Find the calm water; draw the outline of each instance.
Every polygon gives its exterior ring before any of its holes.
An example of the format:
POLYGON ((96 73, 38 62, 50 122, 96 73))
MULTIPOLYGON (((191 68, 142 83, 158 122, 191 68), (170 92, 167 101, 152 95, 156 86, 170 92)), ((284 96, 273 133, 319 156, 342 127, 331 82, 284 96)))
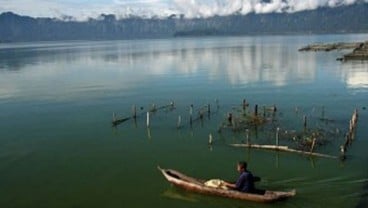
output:
MULTIPOLYGON (((125 41, 32 43, 22 44, 0 44, 0 207, 154 207, 346 207, 367 207, 368 183, 368 131, 366 127, 368 112, 363 108, 368 107, 368 62, 341 63, 334 60, 345 51, 325 53, 300 53, 296 50, 306 44, 317 42, 359 41, 368 39, 368 35, 289 36, 239 37, 125 41), (245 134, 224 131, 220 134, 216 131, 227 113, 239 107, 244 97, 252 104, 267 105, 277 104, 279 125, 284 130, 301 130, 303 114, 315 119, 321 113, 321 106, 325 106, 325 115, 334 120, 328 127, 342 131, 325 146, 318 146, 316 151, 336 155, 340 154, 338 148, 344 139, 342 133, 346 132, 351 114, 355 108, 359 109, 359 122, 355 140, 348 152, 348 159, 344 162, 332 159, 310 158, 294 154, 232 148, 228 144, 242 142, 245 134), (234 167, 237 160, 246 160, 254 173, 262 177, 259 187, 277 190, 297 189, 297 196, 289 200, 271 205, 265 205, 187 193, 169 185, 156 169, 157 165, 176 169, 200 178, 221 178, 232 181, 237 177, 234 167), (111 127, 112 112, 116 113, 118 117, 130 116, 133 103, 144 109, 137 113, 143 113, 154 103, 158 106, 167 105, 173 99, 177 108, 173 111, 160 111, 151 116, 151 127, 147 130, 145 116, 139 116, 136 122, 130 120, 115 128, 111 127), (214 112, 209 119, 194 122, 192 128, 188 125, 189 105, 194 104, 196 110, 207 103, 211 104, 214 112), (183 127, 178 130, 176 124, 178 115, 182 116, 183 127), (207 144, 210 132, 215 139, 211 149, 207 144), (220 108, 216 110, 215 99, 219 100, 220 108), (294 113, 297 106, 300 113, 294 113)), ((274 144, 273 131, 250 129, 251 141, 274 144)), ((313 129, 320 125, 316 119, 309 124, 313 129)), ((292 144, 281 139, 282 144, 292 144)))

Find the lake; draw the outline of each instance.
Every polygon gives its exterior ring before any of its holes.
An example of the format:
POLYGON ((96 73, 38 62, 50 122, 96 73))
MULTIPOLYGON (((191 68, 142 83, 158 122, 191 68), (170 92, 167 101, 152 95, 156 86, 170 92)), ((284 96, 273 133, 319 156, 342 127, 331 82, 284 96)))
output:
POLYGON ((339 35, 269 36, 189 38, 146 40, 45 42, 0 44, 0 207, 74 207, 258 207, 367 207, 368 183, 368 130, 366 126, 368 119, 368 62, 339 62, 335 60, 348 51, 318 52, 298 52, 298 48, 311 43, 320 42, 360 41, 368 39, 368 34, 339 35), (353 143, 348 149, 345 162, 335 159, 302 156, 297 154, 231 147, 231 143, 243 143, 246 139, 246 130, 234 131, 230 128, 220 130, 229 112, 241 119, 243 98, 250 102, 246 112, 252 113, 254 106, 258 103, 260 115, 264 106, 277 105, 276 122, 248 129, 248 137, 252 142, 262 144, 275 144, 275 127, 281 128, 280 144, 296 147, 295 141, 287 138, 287 132, 303 132, 303 116, 308 116, 308 128, 329 132, 326 143, 317 145, 313 151, 338 156, 354 109, 358 109, 359 119, 353 143), (183 191, 170 185, 157 170, 157 166, 176 169, 191 176, 207 179, 220 178, 231 181, 238 177, 235 167, 238 160, 247 160, 250 171, 263 179, 256 186, 273 190, 297 190, 295 198, 269 205, 200 195, 183 191), (138 119, 130 119, 112 128, 113 112, 117 119, 131 116, 133 104, 137 109, 138 119), (164 108, 150 114, 150 128, 146 127, 146 112, 154 105, 158 108, 174 101, 175 109, 164 108), (191 126, 189 112, 193 103, 193 121, 191 126), (322 122, 318 119, 322 113, 330 121, 322 122), (213 144, 208 146, 209 134, 213 135, 213 144), (201 109, 205 114, 202 120, 197 118, 201 109), (210 117, 206 113, 208 103, 211 107, 210 117), (177 128, 179 115, 182 124, 177 128))

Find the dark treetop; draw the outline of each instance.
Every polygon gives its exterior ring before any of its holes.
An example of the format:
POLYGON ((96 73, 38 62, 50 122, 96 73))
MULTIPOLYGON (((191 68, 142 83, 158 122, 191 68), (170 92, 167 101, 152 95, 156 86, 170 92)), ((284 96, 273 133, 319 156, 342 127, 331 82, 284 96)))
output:
POLYGON ((0 42, 35 41, 72 40, 103 40, 126 39, 149 38, 162 38, 182 36, 237 35, 268 34, 294 34, 317 33, 351 33, 368 32, 368 3, 358 3, 350 6, 341 6, 333 8, 320 8, 315 10, 292 13, 281 13, 259 14, 251 13, 246 15, 242 15, 237 13, 227 16, 216 16, 208 18, 202 18, 188 19, 181 15, 172 15, 166 18, 145 18, 134 16, 123 19, 117 19, 115 15, 108 15, 102 14, 98 19, 90 19, 86 21, 76 21, 71 18, 58 19, 54 18, 34 18, 25 16, 21 16, 10 12, 0 14, 0 42))

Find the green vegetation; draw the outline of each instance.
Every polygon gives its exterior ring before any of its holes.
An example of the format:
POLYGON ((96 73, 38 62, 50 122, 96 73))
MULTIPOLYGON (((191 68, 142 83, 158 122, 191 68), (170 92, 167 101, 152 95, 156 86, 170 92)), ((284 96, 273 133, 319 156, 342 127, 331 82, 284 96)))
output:
POLYGON ((234 14, 229 16, 217 16, 206 18, 187 19, 181 16, 172 15, 165 19, 153 18, 150 19, 134 16, 124 19, 118 19, 113 15, 108 15, 102 14, 98 19, 92 19, 82 22, 76 21, 69 17, 64 17, 63 19, 47 18, 33 18, 24 16, 20 16, 10 12, 4 13, 0 15, 0 42, 33 41, 68 40, 99 40, 153 38, 159 38, 183 36, 231 35, 271 34, 328 33, 345 33, 368 32, 368 22, 363 20, 368 19, 368 3, 359 3, 348 6, 342 6, 334 8, 322 8, 310 11, 305 11, 294 13, 281 13, 259 14, 251 13, 247 15, 234 14))

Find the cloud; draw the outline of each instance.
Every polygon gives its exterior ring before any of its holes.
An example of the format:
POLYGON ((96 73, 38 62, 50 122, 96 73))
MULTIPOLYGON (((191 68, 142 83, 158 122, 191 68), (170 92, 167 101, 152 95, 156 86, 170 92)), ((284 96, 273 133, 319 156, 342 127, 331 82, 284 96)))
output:
POLYGON ((164 17, 174 14, 184 14, 186 18, 204 17, 208 17, 216 15, 227 15, 235 13, 246 14, 252 12, 259 13, 282 12, 294 12, 306 10, 312 10, 321 7, 334 7, 342 5, 350 5, 359 2, 364 2, 368 3, 368 0, 89 0, 91 1, 83 0, 76 1, 68 0, 59 1, 43 0, 1 0, 0 12, 11 11, 24 15, 40 17, 48 17, 73 16, 80 20, 84 20, 90 17, 96 17, 103 13, 115 14, 122 19, 130 15, 135 15, 147 17, 157 16, 164 17))
POLYGON ((247 14, 251 12, 260 13, 283 12, 294 12, 306 10, 312 10, 321 7, 335 7, 341 5, 350 5, 359 2, 368 2, 368 0, 267 0, 269 1, 261 0, 216 0, 208 1, 198 0, 174 0, 174 8, 188 17, 207 17, 217 15, 227 15, 232 14, 236 12, 243 14, 247 14))

